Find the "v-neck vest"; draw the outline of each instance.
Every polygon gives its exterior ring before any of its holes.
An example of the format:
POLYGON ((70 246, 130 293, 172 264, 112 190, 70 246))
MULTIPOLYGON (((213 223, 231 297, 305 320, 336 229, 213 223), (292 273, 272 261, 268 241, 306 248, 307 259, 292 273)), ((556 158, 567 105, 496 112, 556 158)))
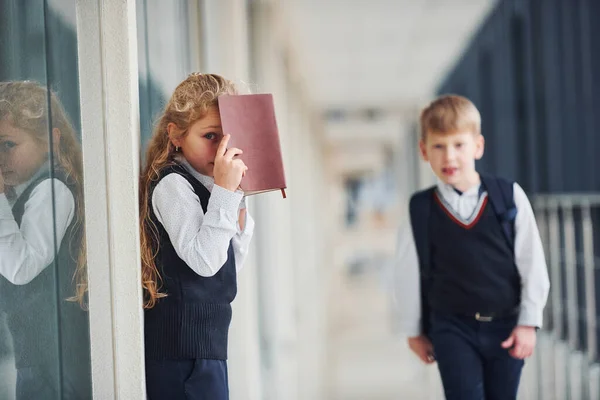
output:
POLYGON ((513 252, 504 237, 501 226, 485 193, 481 195, 478 204, 471 216, 466 220, 460 217, 443 199, 440 193, 435 193, 429 222, 432 262, 432 284, 428 299, 433 310, 450 313, 502 312, 515 308, 520 302, 520 277, 514 261, 513 252))

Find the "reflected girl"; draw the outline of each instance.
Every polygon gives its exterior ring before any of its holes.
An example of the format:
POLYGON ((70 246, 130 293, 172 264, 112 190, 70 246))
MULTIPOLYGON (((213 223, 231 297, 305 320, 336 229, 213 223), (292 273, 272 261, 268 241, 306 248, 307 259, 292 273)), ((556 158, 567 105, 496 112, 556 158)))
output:
POLYGON ((87 289, 85 266, 85 246, 83 230, 82 156, 74 131, 55 93, 49 93, 45 87, 30 81, 0 82, 0 307, 7 315, 7 324, 12 335, 17 375, 17 399, 91 399, 89 332, 87 314, 83 309, 85 293, 87 289))

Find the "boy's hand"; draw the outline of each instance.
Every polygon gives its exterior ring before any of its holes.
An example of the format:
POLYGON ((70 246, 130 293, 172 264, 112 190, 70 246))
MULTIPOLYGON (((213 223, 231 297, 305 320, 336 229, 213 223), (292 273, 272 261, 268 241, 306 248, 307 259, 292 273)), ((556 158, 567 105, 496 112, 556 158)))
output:
POLYGON ((408 338, 408 343, 409 347, 423 362, 427 364, 431 364, 435 362, 433 346, 430 340, 424 335, 413 337, 408 338))
POLYGON ((248 169, 242 160, 235 157, 243 153, 242 150, 235 148, 226 149, 231 135, 225 135, 220 142, 215 158, 214 175, 215 184, 231 191, 235 191, 239 187, 242 177, 248 169))
POLYGON ((513 358, 520 359, 524 359, 530 357, 533 353, 536 343, 536 332, 535 327, 527 326, 516 326, 514 329, 508 339, 501 344, 504 349, 509 349, 509 353, 513 358))

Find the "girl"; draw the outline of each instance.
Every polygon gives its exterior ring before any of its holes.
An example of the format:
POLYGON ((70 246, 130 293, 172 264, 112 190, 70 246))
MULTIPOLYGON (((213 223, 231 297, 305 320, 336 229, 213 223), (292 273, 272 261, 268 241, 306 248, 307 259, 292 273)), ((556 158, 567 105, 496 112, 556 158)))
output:
POLYGON ((56 96, 36 82, 0 82, 0 306, 7 315, 7 324, 12 336, 17 376, 16 399, 91 399, 91 381, 88 319, 82 307, 87 286, 85 268, 85 245, 83 239, 83 219, 82 166, 81 153, 73 128, 56 96))
POLYGON ((226 148, 230 135, 223 135, 217 101, 219 95, 237 93, 233 83, 217 75, 193 73, 176 88, 155 128, 147 153, 146 165, 141 176, 140 193, 142 264, 142 281, 145 297, 145 343, 147 392, 150 400, 205 399, 228 400, 227 342, 231 313, 231 304, 237 292, 236 276, 244 261, 255 224, 246 211, 242 192, 238 190, 241 179, 247 169, 242 160, 235 157, 243 152, 236 148, 226 148))

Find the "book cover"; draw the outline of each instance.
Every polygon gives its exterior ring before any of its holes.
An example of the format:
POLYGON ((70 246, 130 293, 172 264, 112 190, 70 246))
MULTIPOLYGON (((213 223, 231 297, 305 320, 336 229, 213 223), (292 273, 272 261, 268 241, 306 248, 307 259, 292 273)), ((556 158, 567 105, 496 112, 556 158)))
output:
POLYGON ((239 185, 246 195, 251 195, 280 189, 285 199, 286 184, 278 128, 276 121, 273 98, 272 94, 247 94, 245 95, 223 95, 218 98, 222 129, 224 134, 231 134, 228 146, 240 148, 244 153, 239 156, 249 168, 239 185))

